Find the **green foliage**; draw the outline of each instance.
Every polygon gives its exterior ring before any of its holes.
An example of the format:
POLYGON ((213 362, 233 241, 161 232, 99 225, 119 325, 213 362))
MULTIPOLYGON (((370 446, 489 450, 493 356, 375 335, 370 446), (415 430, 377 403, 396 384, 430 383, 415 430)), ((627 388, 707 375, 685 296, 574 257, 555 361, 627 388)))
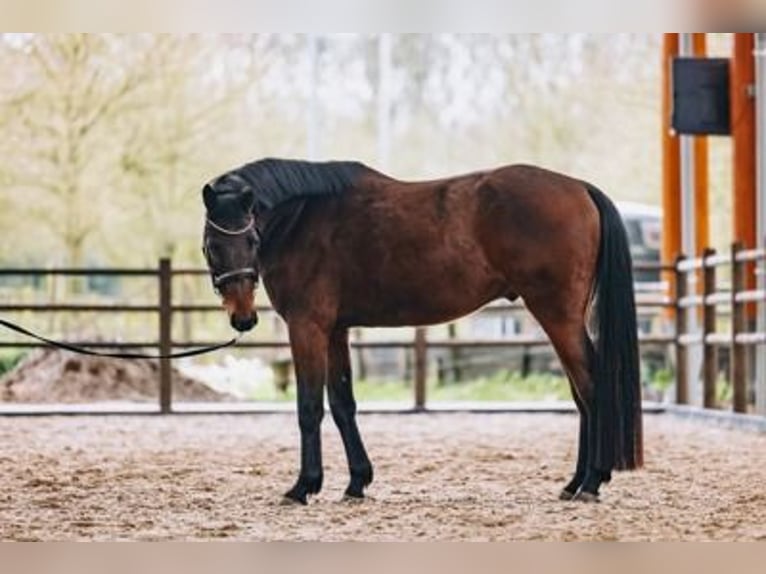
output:
POLYGON ((652 373, 650 378, 649 387, 661 391, 666 391, 675 384, 675 374, 673 370, 669 368, 661 368, 652 373))
MULTIPOLYGON (((524 378, 518 373, 503 371, 491 377, 485 377, 465 382, 446 385, 437 385, 434 380, 429 382, 427 392, 428 401, 523 401, 546 400, 568 400, 571 396, 566 378, 545 374, 535 374, 524 378)), ((409 403, 413 398, 413 390, 411 385, 396 381, 359 380, 354 382, 354 393, 357 400, 363 402, 387 401, 409 403)), ((262 401, 295 401, 295 387, 292 383, 285 394, 272 387, 262 387, 247 399, 262 401)))
POLYGON ((733 398, 733 388, 728 379, 720 376, 716 382, 716 401, 719 406, 728 406, 732 404, 733 398))
POLYGON ((26 352, 20 351, 9 351, 5 350, 5 351, 0 352, 0 376, 2 376, 15 368, 19 364, 26 354, 26 352))
POLYGON ((485 377, 464 383, 433 387, 428 398, 435 401, 507 401, 566 400, 572 398, 567 378, 549 374, 534 374, 524 378, 520 373, 504 371, 490 377, 485 377))
MULTIPOLYGON (((429 381, 427 389, 427 398, 428 402, 471 401, 505 402, 522 401, 566 401, 571 399, 571 392, 567 378, 558 375, 538 373, 524 377, 518 372, 500 371, 494 375, 446 385, 439 385, 433 380, 429 381)), ((354 393, 357 401, 368 402, 383 401, 410 403, 413 399, 413 390, 411 385, 399 381, 383 380, 360 380, 354 382, 354 393)), ((247 400, 268 401, 295 401, 295 387, 292 382, 285 394, 271 386, 260 387, 247 400)), ((657 371, 657 377, 650 383, 650 387, 659 390, 667 390, 673 383, 673 373, 669 370, 657 371)), ((731 400, 730 386, 724 381, 719 381, 719 400, 726 402, 731 400)))

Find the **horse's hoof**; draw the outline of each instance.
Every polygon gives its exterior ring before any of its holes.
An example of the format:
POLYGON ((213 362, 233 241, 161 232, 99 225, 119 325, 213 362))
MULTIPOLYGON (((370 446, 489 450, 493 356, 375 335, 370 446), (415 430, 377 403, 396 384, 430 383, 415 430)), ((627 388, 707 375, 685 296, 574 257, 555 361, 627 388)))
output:
POLYGON ((362 504, 365 500, 365 495, 360 496, 348 493, 344 493, 343 498, 342 496, 341 502, 347 504, 362 504))
POLYGON ((303 506, 307 505, 307 498, 301 499, 297 499, 287 494, 282 497, 280 502, 280 506, 303 506))
POLYGON ((565 489, 563 489, 560 494, 559 496, 559 500, 565 501, 569 501, 573 500, 576 496, 576 493, 573 493, 565 489))
POLYGON ((580 490, 572 499, 578 501, 586 503, 596 503, 600 502, 599 495, 580 490))

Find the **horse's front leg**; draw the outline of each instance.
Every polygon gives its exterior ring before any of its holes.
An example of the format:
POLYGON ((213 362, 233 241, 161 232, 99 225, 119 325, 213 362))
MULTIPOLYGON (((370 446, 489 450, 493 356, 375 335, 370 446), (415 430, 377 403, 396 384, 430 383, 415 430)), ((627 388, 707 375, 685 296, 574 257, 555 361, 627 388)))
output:
POLYGON ((348 341, 348 328, 338 328, 332 332, 330 340, 328 377, 327 385, 329 402, 332 416, 341 435, 347 456, 350 474, 350 481, 345 493, 346 497, 357 499, 364 498, 364 488, 372 482, 373 470, 361 438, 356 421, 356 404, 353 393, 348 341))
POLYGON ((289 322, 290 340, 297 381, 297 397, 298 417, 301 436, 301 463, 299 476, 293 488, 286 493, 285 497, 290 501, 306 504, 308 495, 317 493, 321 490, 323 478, 320 429, 324 411, 323 394, 327 370, 328 334, 312 321, 289 322))

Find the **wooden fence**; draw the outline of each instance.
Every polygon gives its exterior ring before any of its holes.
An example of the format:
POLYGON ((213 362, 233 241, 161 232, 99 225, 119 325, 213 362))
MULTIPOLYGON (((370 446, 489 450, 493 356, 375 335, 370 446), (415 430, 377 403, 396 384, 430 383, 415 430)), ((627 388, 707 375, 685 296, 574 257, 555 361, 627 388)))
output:
MULTIPOLYGON (((766 344, 766 333, 754 331, 755 303, 766 304, 766 290, 749 289, 748 284, 756 263, 766 261, 766 250, 744 250, 740 243, 734 243, 729 254, 719 254, 708 248, 700 258, 680 257, 676 265, 676 359, 677 363, 676 403, 681 404, 690 404, 690 385, 697 375, 689 370, 690 347, 702 345, 702 405, 706 408, 718 408, 717 385, 719 371, 718 352, 721 347, 728 347, 730 356, 728 377, 732 387, 732 410, 738 413, 748 412, 749 399, 748 392, 748 347, 766 344), (730 310, 731 326, 728 332, 717 332, 719 315, 718 308, 726 305, 730 310), (720 286, 718 269, 725 266, 731 266, 731 281, 729 286, 720 286), (696 332, 690 332, 692 313, 700 314, 701 308, 701 329, 696 332), (701 290, 688 286, 697 284, 696 277, 701 274, 701 290)), ((766 381, 756 382, 756 392, 766 393, 766 381)))
MULTIPOLYGON (((0 269, 0 276, 78 276, 147 277, 156 279, 158 298, 156 304, 47 304, 0 304, 0 313, 9 312, 55 313, 60 312, 117 313, 153 313, 158 315, 158 330, 156 340, 119 342, 91 341, 66 341, 72 344, 93 348, 128 349, 155 349, 161 353, 167 353, 175 349, 185 349, 214 344, 215 341, 176 341, 173 337, 173 316, 177 314, 222 312, 220 305, 202 304, 179 304, 174 301, 172 285, 174 276, 207 276, 207 269, 173 268, 170 259, 161 259, 155 269, 116 268, 102 269, 48 269, 10 268, 0 269)), ((524 335, 502 338, 476 339, 429 339, 427 328, 416 328, 413 340, 351 341, 353 348, 396 348, 409 349, 414 353, 413 386, 413 401, 416 411, 426 407, 426 382, 428 378, 428 349, 449 348, 469 349, 546 346, 550 344, 546 337, 524 335)), ((659 314, 661 309, 685 308, 688 303, 685 293, 679 291, 678 296, 682 298, 681 305, 664 293, 639 295, 637 299, 639 310, 659 314)), ((160 360, 159 411, 166 414, 172 411, 171 376, 170 359, 160 360)), ((682 354, 684 348, 673 334, 642 334, 639 339, 642 345, 678 346, 682 354)), ((253 341, 245 339, 236 345, 240 348, 290 348, 286 340, 253 341)), ((43 345, 33 342, 0 341, 0 347, 33 348, 43 345)), ((636 266, 636 270, 661 271, 673 271, 674 266, 643 264, 636 266)), ((522 303, 503 304, 508 310, 524 308, 522 303)), ((679 263, 678 269, 691 268, 696 263, 684 261, 679 263)), ((258 306, 258 311, 271 311, 269 306, 258 306)), ((753 253, 737 255, 740 259, 753 253)))

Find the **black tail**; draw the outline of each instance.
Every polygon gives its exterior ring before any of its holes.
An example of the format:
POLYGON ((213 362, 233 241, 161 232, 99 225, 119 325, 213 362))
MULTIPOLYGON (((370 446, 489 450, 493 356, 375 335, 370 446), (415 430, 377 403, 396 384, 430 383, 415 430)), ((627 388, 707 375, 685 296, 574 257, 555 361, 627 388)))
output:
POLYGON ((600 214, 601 228, 600 247, 593 293, 595 298, 596 328, 596 355, 593 370, 595 403, 593 413, 596 426, 595 463, 597 468, 604 471, 634 469, 643 465, 641 391, 636 313, 632 267, 628 238, 620 215, 613 203, 598 189, 587 184, 588 191, 600 214))

